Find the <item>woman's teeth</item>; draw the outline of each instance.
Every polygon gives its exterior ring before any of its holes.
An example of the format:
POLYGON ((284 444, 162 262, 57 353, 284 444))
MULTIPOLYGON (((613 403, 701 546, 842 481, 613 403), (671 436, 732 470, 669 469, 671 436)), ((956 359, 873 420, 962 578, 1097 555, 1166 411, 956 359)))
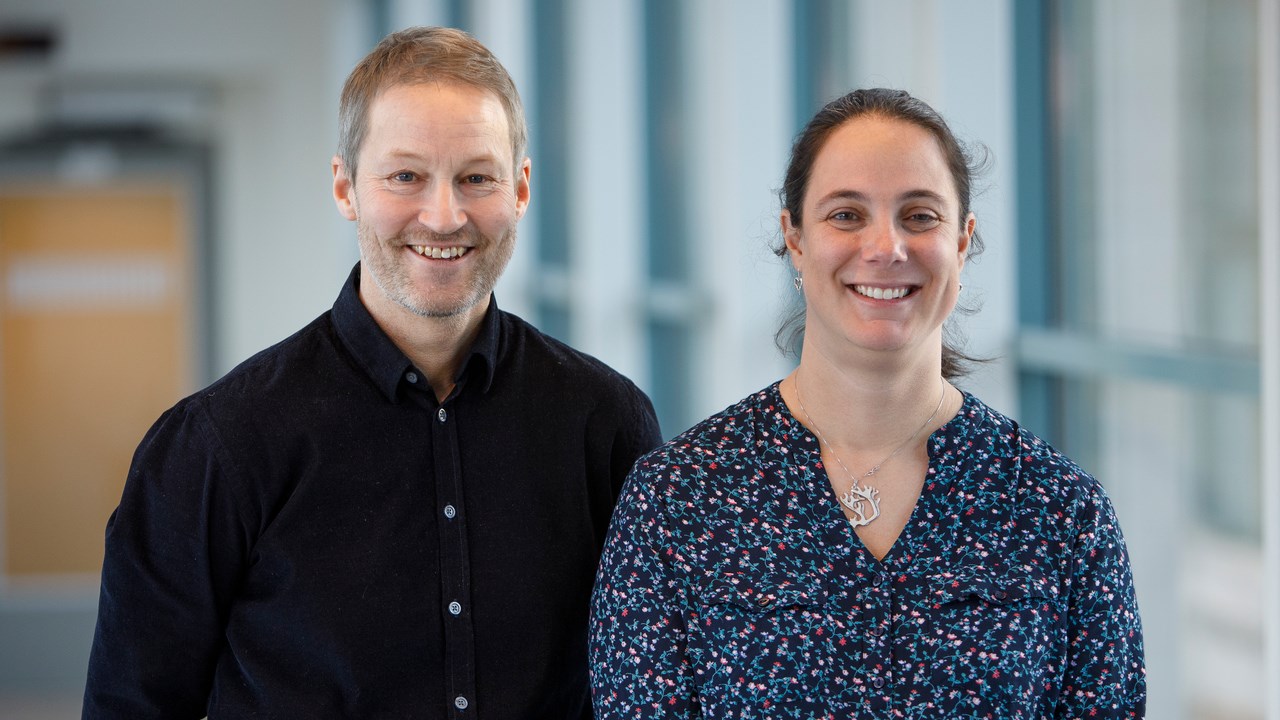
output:
POLYGON ((891 300, 903 297, 910 293, 910 289, 906 287, 890 288, 873 287, 862 285, 854 285, 853 288, 858 294, 875 299, 886 299, 891 300))

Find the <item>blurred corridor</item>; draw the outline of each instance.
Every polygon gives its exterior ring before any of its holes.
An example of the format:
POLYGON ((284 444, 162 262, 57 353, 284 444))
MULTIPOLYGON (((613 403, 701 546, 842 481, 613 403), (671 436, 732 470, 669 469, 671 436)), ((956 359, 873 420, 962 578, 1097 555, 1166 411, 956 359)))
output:
POLYGON ((902 86, 936 106, 962 138, 991 150, 975 209, 988 251, 965 271, 965 301, 981 310, 957 322, 971 353, 995 359, 962 385, 1057 445, 1100 478, 1114 500, 1130 547, 1147 638, 1151 717, 1163 720, 1280 720, 1280 297, 1280 0, 808 0, 473 0, 177 1, 6 0, 0 7, 0 718, 77 717, 97 597, 103 526, 118 499, 133 448, 160 411, 326 310, 357 256, 354 229, 336 213, 329 194, 338 91, 348 70, 386 31, 409 24, 451 24, 472 31, 504 60, 530 111, 533 199, 513 262, 497 289, 499 304, 633 377, 654 400, 667 436, 785 374, 793 361, 775 349, 773 334, 791 299, 789 272, 769 249, 777 239, 778 189, 791 137, 822 102, 854 86, 902 86))

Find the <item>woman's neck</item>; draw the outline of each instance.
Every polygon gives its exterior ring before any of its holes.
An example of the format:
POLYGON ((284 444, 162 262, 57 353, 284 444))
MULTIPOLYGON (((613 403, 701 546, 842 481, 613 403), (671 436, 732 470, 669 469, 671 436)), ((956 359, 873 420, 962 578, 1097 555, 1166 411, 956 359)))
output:
POLYGON ((960 394, 941 378, 940 351, 933 362, 885 362, 880 364, 843 362, 806 343, 800 364, 783 384, 783 397, 792 408, 793 414, 812 429, 814 424, 828 443, 857 457, 874 457, 891 451, 919 430, 913 440, 920 440, 954 416, 960 405, 960 394))

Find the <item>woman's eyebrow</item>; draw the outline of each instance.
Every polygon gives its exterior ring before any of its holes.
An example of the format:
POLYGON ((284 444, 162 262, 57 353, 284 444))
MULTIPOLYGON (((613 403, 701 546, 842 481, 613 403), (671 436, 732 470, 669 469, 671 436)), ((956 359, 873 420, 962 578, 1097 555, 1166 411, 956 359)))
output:
POLYGON ((869 198, 866 194, 860 191, 849 189, 840 189, 831 192, 821 198, 818 203, 824 203, 836 200, 848 200, 858 202, 868 202, 869 198))

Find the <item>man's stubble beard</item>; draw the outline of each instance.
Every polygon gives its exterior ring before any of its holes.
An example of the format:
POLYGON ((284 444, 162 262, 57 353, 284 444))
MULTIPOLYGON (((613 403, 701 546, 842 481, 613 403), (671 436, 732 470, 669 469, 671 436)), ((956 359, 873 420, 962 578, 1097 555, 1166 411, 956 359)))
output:
POLYGON ((386 297, 415 315, 426 318, 450 318, 467 313, 488 298, 513 255, 517 230, 516 224, 512 223, 497 241, 482 235, 472 226, 467 226, 452 234, 442 235, 427 231, 407 236, 404 232, 395 236, 390 244, 378 238, 363 224, 358 224, 357 230, 363 263, 375 283, 386 297), (406 265, 389 260, 387 251, 396 252, 406 245, 447 245, 460 241, 472 248, 467 254, 480 253, 485 256, 475 258, 477 266, 466 284, 466 289, 456 301, 450 300, 433 304, 431 294, 416 300, 414 295, 422 295, 422 289, 416 288, 405 269, 406 265))

